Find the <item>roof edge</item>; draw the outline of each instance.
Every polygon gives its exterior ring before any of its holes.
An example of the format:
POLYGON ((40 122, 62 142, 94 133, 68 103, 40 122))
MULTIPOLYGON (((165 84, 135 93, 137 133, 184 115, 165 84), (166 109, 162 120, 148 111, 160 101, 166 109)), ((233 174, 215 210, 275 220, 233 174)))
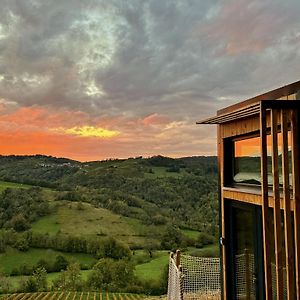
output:
POLYGON ((249 105, 253 104, 262 100, 273 100, 286 96, 293 94, 300 90, 300 80, 270 91, 259 95, 248 99, 243 101, 229 106, 224 108, 217 111, 217 115, 221 115, 229 113, 242 108, 249 105))

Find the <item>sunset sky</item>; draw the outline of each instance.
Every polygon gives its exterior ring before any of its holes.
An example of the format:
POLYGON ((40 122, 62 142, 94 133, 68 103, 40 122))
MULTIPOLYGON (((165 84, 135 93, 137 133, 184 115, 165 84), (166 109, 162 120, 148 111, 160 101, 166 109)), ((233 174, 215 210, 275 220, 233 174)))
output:
POLYGON ((0 0, 0 154, 43 154, 76 159, 81 161, 138 156, 166 155, 173 157, 197 155, 215 155, 215 126, 195 125, 197 121, 212 115, 218 109, 277 87, 299 80, 300 44, 300 0, 219 0, 102 0, 0 0))

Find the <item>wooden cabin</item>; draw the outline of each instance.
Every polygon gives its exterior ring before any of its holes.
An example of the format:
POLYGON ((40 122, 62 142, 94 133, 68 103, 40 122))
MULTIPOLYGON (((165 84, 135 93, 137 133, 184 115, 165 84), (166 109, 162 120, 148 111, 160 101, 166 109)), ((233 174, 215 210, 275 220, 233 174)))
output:
POLYGON ((218 111, 216 116, 202 121, 197 124, 218 124, 218 150, 220 202, 220 241, 222 268, 222 299, 287 299, 291 300, 300 299, 300 199, 299 148, 300 136, 299 132, 300 112, 300 81, 288 85, 225 108, 218 111))

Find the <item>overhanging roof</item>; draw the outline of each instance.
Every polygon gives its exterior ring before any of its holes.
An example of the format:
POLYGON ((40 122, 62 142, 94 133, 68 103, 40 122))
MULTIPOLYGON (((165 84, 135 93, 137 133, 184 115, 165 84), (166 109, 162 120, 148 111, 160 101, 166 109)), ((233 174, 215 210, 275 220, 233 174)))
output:
POLYGON ((247 117, 257 114, 259 114, 260 110, 260 103, 255 103, 255 104, 236 110, 233 112, 226 113, 222 114, 197 122, 197 124, 220 124, 247 117))
POLYGON ((246 100, 222 109, 217 112, 217 115, 201 121, 197 122, 197 124, 220 124, 247 117, 254 115, 259 113, 260 107, 260 101, 274 100, 283 97, 296 93, 300 90, 300 81, 298 81, 279 88, 246 100))

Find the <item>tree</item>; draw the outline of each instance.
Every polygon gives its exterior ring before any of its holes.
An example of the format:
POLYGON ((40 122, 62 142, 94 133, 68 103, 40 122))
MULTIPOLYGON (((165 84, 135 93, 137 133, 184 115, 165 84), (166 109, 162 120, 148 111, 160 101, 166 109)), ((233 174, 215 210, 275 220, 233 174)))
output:
POLYGON ((166 229, 164 234, 162 237, 161 241, 161 245, 163 249, 176 250, 176 248, 180 247, 181 244, 183 240, 183 235, 178 227, 177 227, 173 225, 169 225, 166 229))
POLYGON ((108 258, 104 258, 99 260, 97 264, 93 267, 93 271, 91 273, 88 278, 88 282, 89 286, 95 289, 104 289, 112 291, 123 291, 132 284, 135 280, 134 272, 134 268, 132 264, 128 261, 123 259, 124 260, 115 260, 108 258))
POLYGON ((54 282, 54 286, 60 290, 76 291, 82 289, 83 284, 80 272, 80 267, 78 263, 73 263, 68 266, 66 271, 61 272, 61 273, 58 279, 54 282))
POLYGON ((11 283, 10 281, 4 273, 0 271, 0 294, 2 293, 6 294, 4 293, 9 293, 11 289, 11 283))
POLYGON ((99 245, 99 249, 96 254, 98 258, 102 258, 107 257, 115 259, 119 259, 127 257, 128 259, 131 255, 131 252, 128 246, 127 246, 111 237, 104 240, 103 240, 102 244, 99 245))
POLYGON ((125 260, 119 260, 114 263, 113 268, 113 283, 117 288, 121 290, 125 288, 133 282, 135 278, 134 277, 134 268, 132 264, 125 260))
POLYGON ((57 255, 55 259, 54 266, 53 264, 53 269, 56 271, 66 270, 69 264, 69 263, 65 257, 61 255, 57 255))
POLYGON ((108 289, 109 285, 112 281, 113 277, 112 270, 112 266, 114 261, 110 258, 102 258, 97 262, 93 268, 93 270, 89 276, 88 278, 88 282, 91 287, 97 289, 108 289))
POLYGON ((214 243, 216 239, 211 235, 207 233, 203 232, 200 232, 197 238, 197 240, 195 246, 198 248, 202 248, 204 246, 214 243))
POLYGON ((19 250, 20 251, 24 252, 28 251, 29 247, 29 244, 26 238, 21 236, 22 237, 19 237, 13 246, 15 248, 19 250))
POLYGON ((52 271, 51 268, 51 267, 48 261, 42 258, 37 262, 36 267, 39 268, 44 268, 47 272, 52 271))
POLYGON ((38 291, 38 287, 37 283, 36 278, 35 278, 32 276, 31 275, 28 279, 21 283, 21 289, 22 291, 30 293, 38 291))
POLYGON ((47 290, 47 271, 42 267, 38 267, 33 273, 32 277, 35 279, 36 285, 38 291, 42 291, 47 290))
POLYGON ((30 228, 30 226, 28 222, 25 218, 23 214, 21 212, 13 217, 12 218, 10 222, 13 229, 18 232, 24 231, 30 228))

